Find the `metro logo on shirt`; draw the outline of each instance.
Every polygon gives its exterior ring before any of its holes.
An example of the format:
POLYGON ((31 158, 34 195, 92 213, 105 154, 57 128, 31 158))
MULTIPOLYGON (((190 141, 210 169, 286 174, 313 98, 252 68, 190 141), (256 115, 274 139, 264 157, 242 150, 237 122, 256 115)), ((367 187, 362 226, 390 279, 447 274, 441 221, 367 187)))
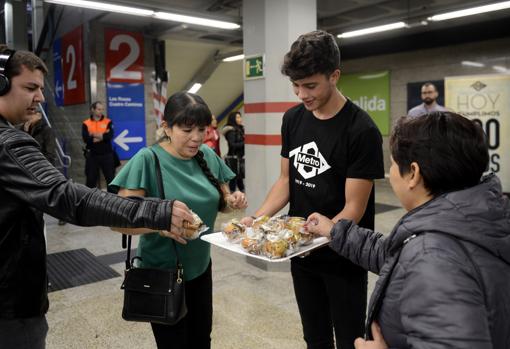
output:
POLYGON ((331 168, 320 152, 315 142, 311 142, 296 148, 289 152, 289 158, 294 157, 293 165, 304 179, 308 179, 316 176, 326 171, 331 168))

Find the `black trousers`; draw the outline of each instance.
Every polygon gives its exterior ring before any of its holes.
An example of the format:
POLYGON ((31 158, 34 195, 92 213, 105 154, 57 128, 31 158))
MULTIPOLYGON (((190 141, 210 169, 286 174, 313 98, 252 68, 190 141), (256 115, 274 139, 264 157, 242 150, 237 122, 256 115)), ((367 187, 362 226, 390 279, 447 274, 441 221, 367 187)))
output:
POLYGON ((88 154, 86 158, 85 170, 86 180, 86 186, 90 188, 94 188, 98 187, 99 174, 99 170, 101 170, 103 174, 106 181, 107 185, 113 180, 115 175, 115 171, 113 153, 107 153, 100 155, 88 154))
POLYGON ((327 247, 318 250, 306 258, 295 258, 291 260, 291 271, 294 285, 294 289, 303 327, 304 337, 308 349, 328 349, 335 348, 333 337, 334 332, 337 348, 346 349, 354 348, 354 339, 363 336, 366 313, 367 293, 367 272, 363 269, 340 257, 327 247))
POLYGON ((10 320, 0 319, 0 348, 33 349, 44 349, 46 337, 48 330, 48 325, 45 316, 39 317, 14 319, 10 320))
POLYGON ((239 157, 232 155, 227 155, 225 158, 225 162, 230 169, 235 173, 236 177, 229 181, 229 186, 230 192, 234 192, 236 190, 236 186, 240 191, 244 192, 245 188, 244 183, 244 158, 239 157))
POLYGON ((208 349, 211 347, 212 315, 213 310, 212 297, 212 280, 211 263, 210 262, 207 270, 200 276, 190 281, 186 281, 185 287, 186 297, 186 303, 188 311, 187 315, 179 322, 173 326, 151 323, 152 329, 157 345, 157 349, 208 349))

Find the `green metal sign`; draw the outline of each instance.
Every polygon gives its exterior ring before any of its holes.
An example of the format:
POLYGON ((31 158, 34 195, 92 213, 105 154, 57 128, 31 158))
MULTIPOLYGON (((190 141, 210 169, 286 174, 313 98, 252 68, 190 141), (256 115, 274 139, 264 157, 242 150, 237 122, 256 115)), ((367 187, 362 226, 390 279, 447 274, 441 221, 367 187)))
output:
POLYGON ((348 97, 354 103, 367 112, 372 118, 378 127, 383 136, 389 136, 391 115, 390 114, 390 71, 383 71, 381 72, 341 75, 338 83, 338 87, 344 96, 348 97))
POLYGON ((264 55, 253 55, 245 57, 244 62, 244 76, 245 80, 263 78, 264 76, 264 55))

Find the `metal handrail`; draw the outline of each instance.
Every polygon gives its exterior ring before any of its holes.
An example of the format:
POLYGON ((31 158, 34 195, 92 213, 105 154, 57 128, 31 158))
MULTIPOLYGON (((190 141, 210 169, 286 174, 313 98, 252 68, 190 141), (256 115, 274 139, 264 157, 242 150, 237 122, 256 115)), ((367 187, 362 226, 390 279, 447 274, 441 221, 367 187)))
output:
MULTIPOLYGON (((57 157, 62 167, 67 168, 69 168, 71 164, 72 160, 72 159, 69 155, 65 154, 60 144, 60 141, 56 138, 55 137, 55 141, 57 148, 57 157)), ((43 117, 50 128, 52 127, 44 109, 43 109, 41 104, 39 102, 39 108, 43 117)))

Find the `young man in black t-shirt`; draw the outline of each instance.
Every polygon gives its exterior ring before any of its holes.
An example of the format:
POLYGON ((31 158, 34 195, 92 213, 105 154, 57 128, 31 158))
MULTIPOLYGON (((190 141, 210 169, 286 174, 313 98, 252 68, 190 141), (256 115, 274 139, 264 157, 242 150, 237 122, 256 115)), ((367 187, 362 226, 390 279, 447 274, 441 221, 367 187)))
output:
MULTIPOLYGON (((290 203, 289 215, 306 217, 314 212, 319 212, 335 222, 342 218, 354 220, 361 226, 372 229, 374 225, 374 198, 373 179, 384 177, 381 134, 368 114, 343 96, 336 86, 340 75, 340 51, 333 36, 323 31, 315 31, 301 36, 292 44, 291 49, 285 56, 282 73, 290 78, 295 93, 303 103, 288 110, 283 117, 282 131, 281 174, 254 216, 273 215, 290 203)), ((301 317, 305 339, 308 348, 334 348, 333 331, 338 349, 354 348, 354 340, 363 334, 366 307, 367 287, 367 272, 335 253, 328 246, 315 250, 303 258, 293 258, 290 263, 296 297, 301 317)), ((245 217, 242 221, 250 225, 254 217, 245 217)))

